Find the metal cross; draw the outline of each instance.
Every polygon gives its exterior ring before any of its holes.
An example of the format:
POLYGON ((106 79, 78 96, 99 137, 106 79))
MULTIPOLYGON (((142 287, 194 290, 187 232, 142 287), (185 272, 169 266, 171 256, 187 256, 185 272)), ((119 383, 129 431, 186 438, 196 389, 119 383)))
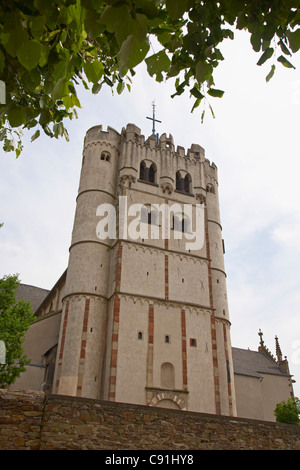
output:
POLYGON ((258 334, 260 337, 260 344, 263 345, 264 343, 263 339, 262 338, 263 334, 259 328, 259 333, 258 334))
POLYGON ((148 117, 146 118, 152 120, 153 123, 152 134, 153 135, 155 136, 155 122, 157 122, 161 123, 161 121, 156 119, 155 118, 155 105, 153 100, 152 104, 153 110, 153 115, 152 117, 148 117))

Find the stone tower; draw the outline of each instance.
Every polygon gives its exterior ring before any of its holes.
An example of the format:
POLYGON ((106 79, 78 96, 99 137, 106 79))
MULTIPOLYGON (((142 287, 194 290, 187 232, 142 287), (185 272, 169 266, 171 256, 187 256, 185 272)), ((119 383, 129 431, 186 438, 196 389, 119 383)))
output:
POLYGON ((204 149, 194 143, 187 152, 179 146, 175 149, 172 136, 150 137, 146 140, 137 126, 129 124, 120 133, 109 127, 105 132, 101 126, 92 127, 85 136, 82 166, 63 302, 63 314, 60 331, 53 393, 219 414, 236 415, 236 410, 224 257, 219 208, 217 167, 205 158, 204 149))

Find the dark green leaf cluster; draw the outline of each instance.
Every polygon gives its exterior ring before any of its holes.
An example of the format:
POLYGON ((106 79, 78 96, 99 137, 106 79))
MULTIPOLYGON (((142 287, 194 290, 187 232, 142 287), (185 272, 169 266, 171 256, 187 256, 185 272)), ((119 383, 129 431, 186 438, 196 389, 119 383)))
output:
POLYGON ((6 352, 5 357, 5 364, 0 364, 0 388, 4 388, 9 385, 14 383, 21 373, 25 371, 25 365, 29 363, 29 360, 25 354, 22 345, 25 333, 34 320, 34 316, 32 312, 30 304, 23 300, 16 302, 16 294, 19 283, 18 276, 14 276, 6 276, 0 280, 0 340, 4 343, 6 352))
POLYGON ((299 419, 300 412, 300 400, 296 397, 294 397, 287 400, 288 401, 283 401, 277 404, 274 412, 277 422, 285 423, 290 424, 300 424, 300 417, 299 419))
POLYGON ((15 149, 18 156, 21 150, 21 128, 35 130, 31 140, 37 139, 42 129, 50 137, 68 136, 63 120, 73 118, 80 104, 76 91, 76 85, 81 82, 87 88, 91 87, 92 93, 98 93, 104 84, 121 93, 126 86, 130 89, 131 78, 137 65, 145 60, 149 74, 159 82, 175 77, 175 89, 172 97, 180 95, 187 89, 194 99, 193 110, 210 97, 222 97, 224 92, 214 85, 214 70, 224 58, 219 47, 225 39, 234 39, 234 28, 248 31, 253 49, 260 54, 258 65, 262 65, 269 60, 273 60, 266 81, 270 80, 275 71, 275 62, 289 68, 294 68, 289 57, 300 49, 300 0, 85 0, 4 0, 0 6, 0 79, 6 84, 6 104, 0 105, 0 139, 6 152, 15 149), (153 46, 157 42, 159 50, 153 51, 153 46))
POLYGON ((82 83, 88 89, 91 82, 92 92, 98 92, 105 82, 110 86, 123 81, 117 65, 116 52, 116 37, 105 29, 105 25, 101 21, 101 16, 106 4, 100 1, 60 0, 33 0, 21 1, 8 0, 0 4, 0 79, 4 82, 6 89, 6 104, 0 105, 0 138, 6 151, 15 150, 18 157, 21 151, 20 138, 22 129, 35 130, 31 140, 36 140, 42 130, 50 137, 64 136, 68 141, 68 133, 63 123, 66 118, 73 119, 77 115, 76 110, 80 105, 76 90, 77 83, 82 83))

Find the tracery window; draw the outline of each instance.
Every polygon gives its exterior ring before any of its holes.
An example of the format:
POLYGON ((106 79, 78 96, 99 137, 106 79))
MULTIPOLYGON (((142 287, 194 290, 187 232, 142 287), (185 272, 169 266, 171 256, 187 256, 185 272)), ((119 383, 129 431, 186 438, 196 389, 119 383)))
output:
POLYGON ((106 151, 103 151, 101 154, 101 160, 106 161, 110 161, 110 153, 106 151))
POLYGON ((176 174, 176 190, 187 194, 191 194, 192 191, 191 186, 192 180, 190 175, 188 172, 183 178, 181 175, 179 171, 177 171, 176 174))
POLYGON ((155 184, 156 182, 156 171, 157 171, 155 163, 152 163, 148 168, 143 160, 140 164, 140 172, 139 179, 142 181, 151 183, 155 184))

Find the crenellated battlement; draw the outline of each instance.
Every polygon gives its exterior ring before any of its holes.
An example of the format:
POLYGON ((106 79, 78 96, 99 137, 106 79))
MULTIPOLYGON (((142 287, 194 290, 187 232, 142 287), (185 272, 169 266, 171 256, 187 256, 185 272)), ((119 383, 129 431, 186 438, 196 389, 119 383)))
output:
POLYGON ((174 140, 172 134, 167 135, 166 133, 161 134, 157 140, 156 136, 151 135, 147 138, 141 133, 141 129, 133 123, 129 123, 126 127, 123 127, 121 133, 109 126, 104 131, 102 125, 95 126, 89 129, 86 134, 84 144, 85 147, 91 144, 104 142, 109 143, 119 149, 124 142, 131 142, 138 146, 147 148, 151 150, 158 150, 168 152, 168 158, 182 159, 196 164, 199 162, 204 162, 207 169, 212 176, 211 172, 216 172, 217 168, 214 162, 210 162, 205 156, 205 149, 198 144, 193 143, 186 151, 184 147, 179 145, 175 148, 174 140))

